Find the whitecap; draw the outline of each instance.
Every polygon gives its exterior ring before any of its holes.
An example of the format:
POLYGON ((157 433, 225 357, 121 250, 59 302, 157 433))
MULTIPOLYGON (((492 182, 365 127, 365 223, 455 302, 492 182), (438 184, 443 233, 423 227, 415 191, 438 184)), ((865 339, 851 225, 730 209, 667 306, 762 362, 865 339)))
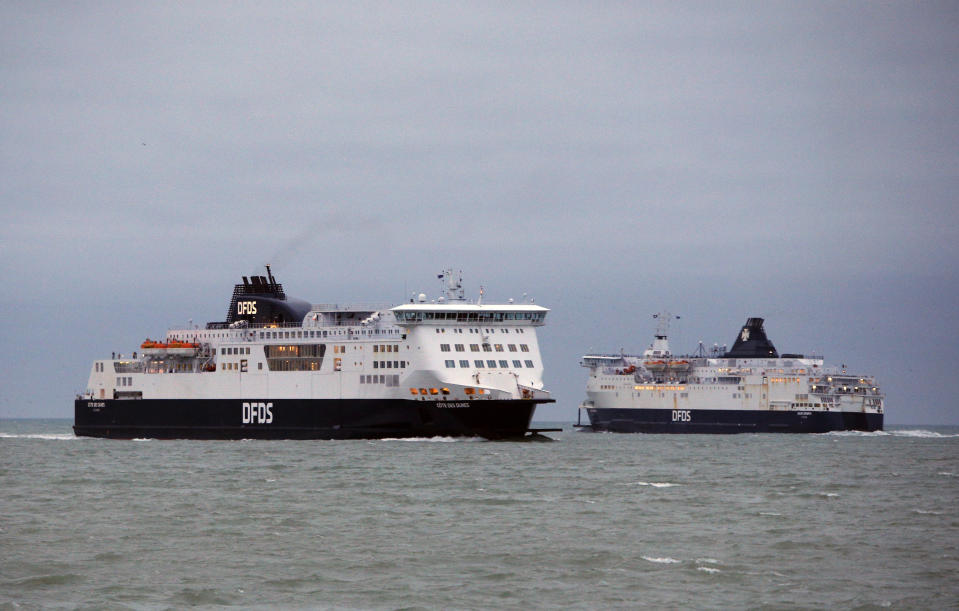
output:
POLYGON ((437 443, 450 443, 476 441, 486 441, 480 437, 458 437, 436 436, 434 437, 420 437, 398 438, 384 438, 380 441, 422 442, 437 443))
POLYGON ((901 437, 922 438, 952 438, 959 437, 959 434, 944 434, 939 432, 919 429, 912 429, 908 430, 897 430, 889 431, 890 434, 901 437))
POLYGON ((951 472, 947 472, 943 471, 944 472, 938 472, 938 475, 952 477, 956 477, 956 474, 951 472))
POLYGON ((12 433, 0 433, 0 438, 19 439, 30 439, 53 440, 73 440, 80 439, 72 433, 59 433, 55 434, 51 433, 24 433, 20 434, 12 433))
POLYGON ((943 511, 928 510, 914 509, 913 512, 922 515, 943 515, 943 511))
POLYGON ((826 492, 824 492, 819 495, 828 498, 832 498, 839 497, 838 493, 826 492))
POLYGON ((764 516, 782 516, 782 514, 781 513, 773 512, 759 512, 759 515, 764 516))
POLYGON ((719 569, 711 567, 701 566, 696 568, 698 569, 697 570, 713 574, 722 572, 719 569))
POLYGON ((653 563, 664 564, 672 564, 681 563, 681 560, 676 559, 669 557, 656 557, 642 556, 643 559, 653 563))
POLYGON ((718 559, 710 558, 697 558, 696 561, 697 563, 714 564, 720 564, 720 561, 718 559))
POLYGON ((640 481, 635 483, 636 485, 643 486, 649 486, 659 488, 665 488, 669 487, 678 486, 679 484, 672 483, 666 482, 650 482, 640 481))
POLYGON ((846 437, 846 436, 853 437, 877 437, 888 436, 892 434, 891 432, 881 430, 877 431, 842 430, 840 431, 830 431, 822 434, 827 436, 846 437))

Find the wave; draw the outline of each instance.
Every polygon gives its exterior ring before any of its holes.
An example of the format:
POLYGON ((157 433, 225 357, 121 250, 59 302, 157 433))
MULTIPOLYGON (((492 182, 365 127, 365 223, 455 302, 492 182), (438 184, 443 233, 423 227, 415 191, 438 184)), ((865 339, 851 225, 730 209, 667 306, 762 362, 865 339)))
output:
POLYGON ((895 436, 919 438, 954 438, 959 437, 959 433, 942 433, 934 431, 919 429, 905 429, 901 430, 894 430, 888 431, 888 434, 895 436))
POLYGON ((662 564, 674 564, 681 563, 681 560, 669 557, 659 557, 641 556, 643 559, 653 563, 662 564))
POLYGON ((871 431, 873 432, 861 431, 833 431, 826 433, 822 433, 825 435, 841 437, 892 437, 925 438, 937 439, 944 438, 954 438, 959 437, 959 433, 942 433, 935 431, 920 429, 893 429, 894 430, 871 431))
POLYGON ((74 440, 81 439, 72 433, 8 433, 0 432, 0 438, 19 439, 31 439, 54 440, 74 440))
POLYGON ((679 484, 672 483, 668 482, 650 482, 640 481, 635 483, 636 485, 643 486, 649 486, 659 488, 664 488, 678 486, 679 484))
POLYGON ((414 442, 447 443, 482 441, 487 441, 481 437, 451 437, 437 436, 435 437, 420 437, 398 438, 384 438, 378 441, 391 441, 414 442))

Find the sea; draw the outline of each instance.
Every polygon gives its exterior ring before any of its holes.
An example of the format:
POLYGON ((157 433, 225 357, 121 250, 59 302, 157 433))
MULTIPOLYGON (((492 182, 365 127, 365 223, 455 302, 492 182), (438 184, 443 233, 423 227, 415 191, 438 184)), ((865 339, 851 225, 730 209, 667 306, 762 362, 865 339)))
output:
POLYGON ((243 608, 344 609, 889 608, 959 609, 959 427, 891 427, 880 433, 693 435, 606 434, 577 431, 569 424, 536 424, 563 428, 548 442, 505 442, 444 438, 361 441, 124 441, 75 438, 69 420, 1 420, 0 425, 0 609, 118 609, 243 608))

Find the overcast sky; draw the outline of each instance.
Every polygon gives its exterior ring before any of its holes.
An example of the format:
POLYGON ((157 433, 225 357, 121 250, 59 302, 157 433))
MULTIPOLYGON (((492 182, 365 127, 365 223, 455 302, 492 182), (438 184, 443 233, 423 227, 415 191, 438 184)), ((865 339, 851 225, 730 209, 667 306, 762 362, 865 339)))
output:
POLYGON ((289 295, 315 302, 400 301, 413 291, 437 294, 436 274, 446 265, 462 270, 470 294, 484 284, 488 301, 530 294, 552 310, 540 335, 554 406, 539 408, 537 419, 574 420, 587 376, 578 359, 586 351, 642 351, 652 338, 654 312, 667 309, 683 316, 672 328, 674 351, 693 351, 698 341, 731 343, 747 316, 764 316, 768 334, 780 351, 824 353, 828 362, 875 374, 887 393, 887 424, 959 424, 955 384, 959 338, 959 209, 959 3, 794 2, 532 3, 0 3, 0 269, 3 273, 0 417, 72 417, 72 396, 85 388, 92 359, 133 349, 172 326, 224 319, 233 284, 269 262, 289 295))

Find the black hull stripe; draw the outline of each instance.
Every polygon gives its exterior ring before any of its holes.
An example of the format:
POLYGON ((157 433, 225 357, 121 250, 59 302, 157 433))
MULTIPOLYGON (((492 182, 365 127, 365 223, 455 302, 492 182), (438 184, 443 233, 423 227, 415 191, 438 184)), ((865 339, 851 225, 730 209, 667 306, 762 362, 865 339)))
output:
POLYGON ((615 409, 591 408, 587 410, 592 429, 597 431, 643 433, 711 433, 715 434, 761 432, 806 433, 820 433, 849 430, 862 431, 878 431, 883 429, 883 414, 847 412, 799 411, 795 412, 748 410, 680 410, 658 409, 615 409))
POLYGON ((341 400, 253 399, 182 400, 75 400, 75 435, 124 439, 141 438, 174 439, 360 439, 394 437, 476 436, 494 439, 523 437, 528 430, 536 405, 552 400, 419 401, 396 399, 346 399, 341 400))

